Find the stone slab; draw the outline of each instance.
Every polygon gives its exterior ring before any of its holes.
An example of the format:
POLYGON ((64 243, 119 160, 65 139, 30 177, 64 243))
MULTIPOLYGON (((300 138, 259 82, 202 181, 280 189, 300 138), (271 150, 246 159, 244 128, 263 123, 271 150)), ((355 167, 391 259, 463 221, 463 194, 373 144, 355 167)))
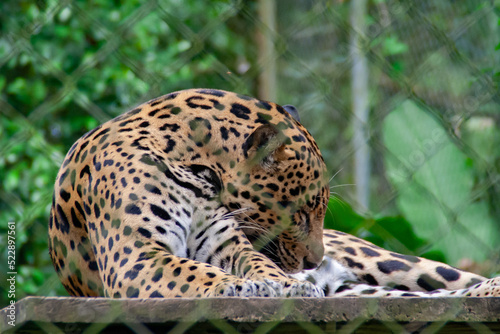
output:
POLYGON ((349 327, 359 333, 364 328, 379 331, 385 328, 390 331, 412 331, 423 326, 428 330, 434 326, 442 332, 448 327, 484 328, 500 333, 500 298, 315 298, 218 298, 196 299, 116 299, 94 298, 52 297, 28 297, 16 302, 14 312, 7 308, 0 310, 0 331, 31 332, 67 332, 77 328, 91 332, 123 330, 137 328, 131 332, 144 332, 140 328, 146 332, 165 331, 175 328, 184 332, 211 331, 210 327, 218 332, 244 332, 246 327, 251 332, 260 326, 268 326, 270 331, 277 333, 297 328, 310 333, 307 326, 323 331, 329 328, 334 331, 340 328, 349 333, 349 327), (15 327, 11 327, 12 314, 15 314, 15 327))

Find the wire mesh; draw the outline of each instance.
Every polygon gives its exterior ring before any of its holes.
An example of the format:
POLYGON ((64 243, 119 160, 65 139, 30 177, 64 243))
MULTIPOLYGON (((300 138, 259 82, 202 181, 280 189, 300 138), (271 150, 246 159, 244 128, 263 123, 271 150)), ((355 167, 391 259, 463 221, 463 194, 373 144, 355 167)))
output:
MULTIPOLYGON (((384 0, 369 2, 362 30, 350 24, 350 3, 342 1, 276 0, 276 27, 265 25, 255 1, 125 1, 118 3, 104 1, 41 0, 37 1, 3 1, 0 5, 0 108, 2 116, 0 124, 0 240, 6 243, 6 221, 16 221, 17 246, 18 296, 64 294, 49 261, 45 238, 54 179, 66 151, 85 132, 146 100, 175 90, 196 87, 220 88, 259 97, 260 77, 267 71, 276 71, 276 103, 293 104, 300 110, 302 121, 317 140, 331 173, 334 196, 341 197, 369 218, 349 231, 368 238, 373 237, 372 225, 377 217, 405 215, 421 242, 412 249, 390 231, 385 230, 383 246, 420 255, 440 251, 436 257, 489 276, 500 270, 498 252, 500 209, 499 152, 500 134, 498 79, 500 59, 498 48, 498 4, 486 1, 404 1, 384 0), (366 207, 356 199, 354 168, 353 122, 351 79, 353 46, 368 60, 369 120, 361 124, 370 153, 371 174, 366 191, 371 203, 366 207), (263 55, 256 34, 272 42, 273 52, 263 55), (406 138, 410 123, 423 129, 418 135, 406 138), (406 153, 391 143, 409 141, 406 153), (396 111, 407 116, 406 122, 391 117, 396 111), (432 188, 423 179, 436 178, 432 188), (444 184, 447 175, 459 179, 444 184), (358 44, 353 45, 352 35, 358 38, 358 44)), ((314 333, 325 330, 313 324, 303 324, 304 331, 314 333)), ((252 330, 269 333, 273 327, 267 324, 252 330)), ((0 281, 5 282, 7 269, 1 262, 0 281)), ((222 332, 231 331, 223 322, 215 325, 222 332)), ((6 289, 3 285, 2 305, 7 305, 6 289)), ((389 324, 388 330, 398 331, 397 324, 389 324)), ((338 221, 333 220, 329 227, 337 228, 338 221)))

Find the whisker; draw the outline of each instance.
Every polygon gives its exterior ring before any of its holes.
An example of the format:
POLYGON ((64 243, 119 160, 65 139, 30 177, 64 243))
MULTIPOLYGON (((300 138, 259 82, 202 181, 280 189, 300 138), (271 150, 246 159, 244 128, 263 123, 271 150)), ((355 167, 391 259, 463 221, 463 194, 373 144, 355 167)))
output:
POLYGON ((241 221, 239 222, 241 227, 248 229, 252 229, 261 232, 263 232, 263 234, 259 235, 259 239, 260 237, 264 242, 273 244, 274 246, 274 239, 269 236, 269 231, 264 228, 259 224, 257 223, 251 218, 243 212, 241 213, 244 215, 248 218, 248 222, 247 220, 241 221))
POLYGON ((350 186, 356 186, 356 184, 339 184, 341 185, 336 185, 330 186, 330 189, 341 187, 350 186))
POLYGON ((342 207, 347 208, 348 208, 348 207, 347 203, 334 196, 331 198, 342 206, 342 207))
POLYGON ((226 218, 233 217, 238 214, 243 213, 252 209, 248 208, 241 208, 239 209, 238 209, 228 212, 223 215, 223 218, 226 218))
POLYGON ((328 183, 330 183, 334 178, 336 176, 344 169, 342 168, 341 168, 330 178, 328 183))
MULTIPOLYGON (((328 206, 327 203, 326 203, 323 201, 322 201, 319 203, 325 206, 328 206)), ((317 197, 321 199, 326 199, 326 197, 320 196, 317 197)))

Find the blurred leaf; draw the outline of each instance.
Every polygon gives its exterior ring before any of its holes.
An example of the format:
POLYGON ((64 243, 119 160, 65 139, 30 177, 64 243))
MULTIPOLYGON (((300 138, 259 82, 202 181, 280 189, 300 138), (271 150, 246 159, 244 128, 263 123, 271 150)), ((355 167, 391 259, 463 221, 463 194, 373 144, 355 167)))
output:
POLYGON ((426 245, 426 242, 414 233, 412 225, 403 217, 384 217, 376 220, 375 223, 371 226, 370 231, 381 238, 387 246, 384 247, 388 248, 389 247, 403 253, 412 255, 419 254, 420 248, 426 245))
POLYGON ((383 51, 384 49, 386 55, 396 55, 400 54, 405 53, 408 51, 408 46, 404 43, 399 41, 397 37, 393 36, 388 36, 390 37, 386 37, 383 41, 383 51))
POLYGON ((341 199, 337 197, 332 197, 329 202, 327 211, 324 222, 324 227, 328 229, 333 229, 341 231, 352 234, 362 226, 365 220, 365 218, 356 213, 349 204, 345 202, 341 199))
POLYGON ((17 77, 8 85, 7 92, 13 94, 19 95, 25 90, 26 86, 26 81, 25 79, 21 77, 17 77))
POLYGON ((412 225, 418 235, 432 242, 432 249, 442 251, 450 262, 456 265, 460 259, 465 258, 476 260, 484 260, 499 242, 498 228, 489 215, 487 205, 474 199, 471 193, 474 181, 470 160, 452 143, 439 123, 411 101, 406 101, 385 118, 383 129, 384 142, 389 151, 385 158, 388 178, 399 192, 397 199, 398 207, 412 225))
POLYGON ((4 88, 6 83, 6 78, 4 76, 0 76, 0 90, 1 92, 4 88))
POLYGON ((490 166, 493 165, 500 155, 498 148, 500 144, 500 134, 496 128, 495 119, 488 117, 472 117, 466 121, 463 127, 463 134, 462 138, 464 142, 473 147, 476 153, 486 162, 486 166, 490 166))
POLYGON ((424 240, 420 238, 415 234, 411 225, 407 220, 402 217, 384 217, 376 219, 361 216, 353 210, 351 206, 340 198, 336 197, 331 199, 328 205, 328 210, 325 219, 325 228, 329 229, 333 229, 359 236, 381 247, 409 255, 421 255, 421 248, 427 244, 424 240))

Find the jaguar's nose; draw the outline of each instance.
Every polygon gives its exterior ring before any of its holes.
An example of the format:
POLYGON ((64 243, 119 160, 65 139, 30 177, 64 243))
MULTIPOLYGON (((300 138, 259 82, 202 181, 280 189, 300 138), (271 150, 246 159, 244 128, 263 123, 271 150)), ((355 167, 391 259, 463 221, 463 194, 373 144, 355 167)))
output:
POLYGON ((308 242, 306 247, 309 253, 303 258, 303 269, 306 270, 313 269, 317 267, 321 264, 323 258, 324 252, 324 247, 322 239, 316 240, 313 239, 308 242))
POLYGON ((311 262, 305 257, 303 261, 303 269, 306 270, 315 269, 320 263, 311 262))

